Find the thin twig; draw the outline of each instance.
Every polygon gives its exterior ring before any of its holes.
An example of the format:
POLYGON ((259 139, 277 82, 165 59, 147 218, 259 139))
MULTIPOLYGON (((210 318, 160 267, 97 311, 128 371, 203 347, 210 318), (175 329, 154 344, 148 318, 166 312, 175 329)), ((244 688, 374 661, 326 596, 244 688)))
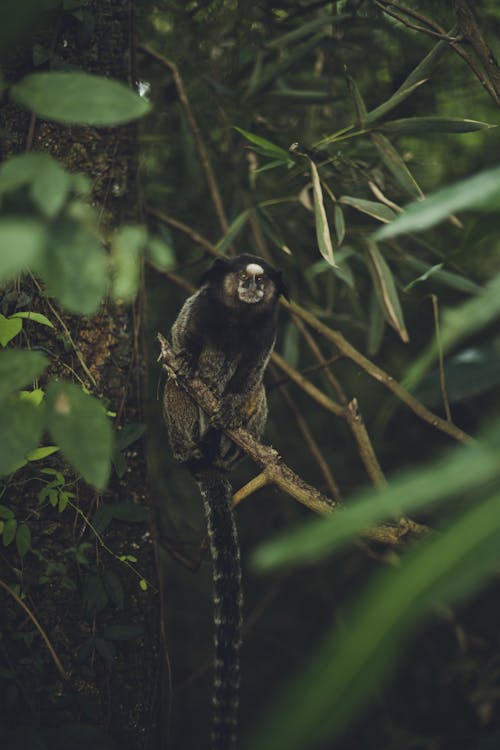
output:
POLYGON ((54 649, 45 631, 34 614, 25 603, 7 583, 0 579, 0 585, 16 602, 24 611, 33 623, 45 643, 55 665, 60 675, 65 681, 69 680, 69 675, 64 669, 61 662, 54 649))
POLYGON ((223 233, 226 234, 229 227, 214 172, 210 163, 205 145, 202 137, 201 132, 193 112, 181 77, 177 65, 147 45, 140 45, 139 49, 165 67, 171 72, 180 102, 183 108, 196 145, 201 165, 204 171, 212 201, 223 233))

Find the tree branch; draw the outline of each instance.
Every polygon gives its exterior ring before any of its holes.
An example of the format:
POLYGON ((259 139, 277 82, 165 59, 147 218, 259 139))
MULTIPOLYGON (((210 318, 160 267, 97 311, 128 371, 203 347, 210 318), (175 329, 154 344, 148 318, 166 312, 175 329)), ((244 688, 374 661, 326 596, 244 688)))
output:
MULTIPOLYGON (((275 449, 257 442, 248 431, 242 428, 234 429, 225 429, 224 433, 250 457, 264 471, 250 485, 252 489, 262 486, 268 482, 273 484, 310 509, 323 515, 332 515, 341 505, 307 483, 285 464, 275 449)), ((161 349, 160 360, 169 377, 175 378, 178 383, 198 404, 209 417, 215 415, 219 405, 218 400, 208 387, 199 379, 185 379, 178 374, 175 355, 168 342, 162 335, 158 334, 161 349)), ((428 528, 404 518, 398 525, 383 525, 366 531, 364 535, 367 539, 390 545, 398 545, 410 534, 421 535, 427 532, 428 528)), ((240 495, 247 496, 248 492, 244 488, 240 495)))

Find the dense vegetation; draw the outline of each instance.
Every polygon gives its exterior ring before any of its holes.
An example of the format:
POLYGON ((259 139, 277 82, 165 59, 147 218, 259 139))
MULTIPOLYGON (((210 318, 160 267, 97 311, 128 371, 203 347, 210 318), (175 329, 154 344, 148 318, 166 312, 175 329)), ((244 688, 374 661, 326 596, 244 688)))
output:
MULTIPOLYGON (((177 309, 213 256, 246 251, 261 255, 284 270, 292 301, 281 306, 278 346, 269 371, 270 419, 266 439, 293 470, 320 491, 314 502, 292 485, 284 493, 264 480, 238 510, 245 573, 246 607, 242 699, 242 748, 493 748, 499 741, 498 585, 494 577, 500 538, 499 412, 500 344, 496 322, 500 314, 498 120, 500 73, 496 60, 500 13, 494 0, 396 3, 385 0, 255 3, 239 0, 115 4, 112 0, 25 0, 0 11, 1 112, 0 219, 0 596, 0 728, 8 748, 202 747, 208 738, 211 642, 209 562, 203 554, 204 529, 199 499, 187 474, 170 460, 159 412, 156 332, 166 333, 177 309), (328 514, 328 498, 344 508, 325 519, 328 514)), ((236 474, 241 485, 259 473, 249 460, 236 474)))

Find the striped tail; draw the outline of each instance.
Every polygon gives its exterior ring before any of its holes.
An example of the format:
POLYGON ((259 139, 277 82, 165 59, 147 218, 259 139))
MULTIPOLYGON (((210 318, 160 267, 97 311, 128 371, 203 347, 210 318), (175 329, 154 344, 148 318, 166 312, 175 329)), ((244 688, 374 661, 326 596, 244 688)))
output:
POLYGON ((235 747, 236 737, 240 676, 239 653, 241 642, 242 610, 242 594, 240 557, 236 525, 231 503, 232 491, 231 486, 224 473, 214 469, 208 469, 196 472, 195 477, 200 489, 205 509, 213 568, 215 643, 212 742, 212 750, 231 750, 235 747))

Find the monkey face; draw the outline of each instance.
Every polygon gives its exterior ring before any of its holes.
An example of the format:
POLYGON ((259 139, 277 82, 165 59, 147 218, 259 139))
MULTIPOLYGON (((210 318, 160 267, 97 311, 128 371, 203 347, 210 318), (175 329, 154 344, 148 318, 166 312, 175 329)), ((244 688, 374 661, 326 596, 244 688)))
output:
POLYGON ((238 273, 238 279, 237 294, 240 301, 247 304, 254 304, 259 302, 264 298, 266 277, 265 279, 264 269, 259 264, 251 263, 238 273))
POLYGON ((262 259, 248 254, 244 254, 231 259, 216 259, 211 267, 204 275, 201 280, 201 285, 205 285, 227 308, 235 310, 252 307, 256 310, 261 308, 274 309, 275 305, 280 294, 287 296, 287 290, 280 273, 268 263, 262 259))

